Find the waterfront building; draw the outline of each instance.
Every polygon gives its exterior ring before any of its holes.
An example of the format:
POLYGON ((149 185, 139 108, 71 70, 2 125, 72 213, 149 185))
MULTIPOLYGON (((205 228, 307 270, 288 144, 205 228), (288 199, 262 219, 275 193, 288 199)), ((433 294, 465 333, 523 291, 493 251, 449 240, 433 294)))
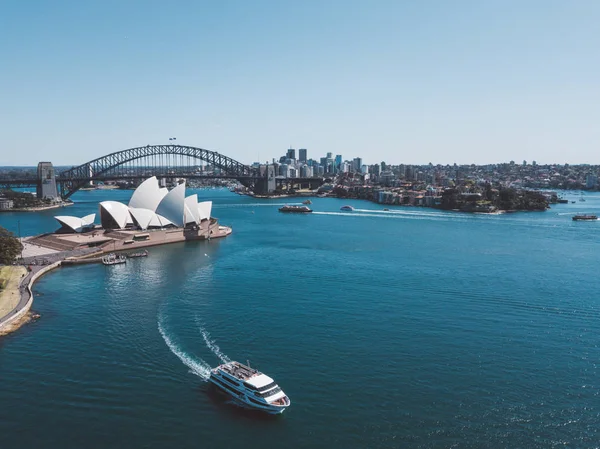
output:
POLYGON ((13 200, 6 198, 0 198, 0 210, 8 210, 13 208, 14 207, 14 203, 13 200))
MULTIPOLYGON (((196 194, 185 197, 185 181, 169 191, 165 188, 161 188, 156 177, 151 177, 143 182, 134 192, 128 205, 115 201, 104 201, 99 204, 99 212, 101 224, 104 229, 124 229, 133 227, 143 230, 154 228, 176 227, 183 228, 190 225, 199 225, 202 221, 210 219, 212 205, 211 201, 199 203, 196 194)), ((75 217, 54 217, 68 223, 75 223, 75 217)))
POLYGON ((596 188, 598 184, 598 176, 592 174, 588 174, 586 177, 586 188, 591 189, 596 188))
POLYGON ((38 182, 37 191, 37 199, 46 199, 57 200, 59 197, 55 177, 55 172, 51 162, 38 162, 37 173, 38 182))

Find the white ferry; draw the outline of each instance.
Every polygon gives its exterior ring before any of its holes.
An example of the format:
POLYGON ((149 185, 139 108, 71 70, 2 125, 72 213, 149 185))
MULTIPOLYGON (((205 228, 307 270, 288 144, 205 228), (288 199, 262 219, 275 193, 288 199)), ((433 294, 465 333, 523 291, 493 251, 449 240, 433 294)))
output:
POLYGON ((235 361, 233 361, 220 365, 211 370, 210 381, 222 390, 246 405, 272 414, 278 414, 283 412, 291 403, 289 399, 273 379, 253 368, 235 361))
POLYGON ((126 263, 126 257, 122 255, 118 255, 118 256, 113 253, 111 253, 101 258, 103 264, 106 265, 112 265, 126 263))

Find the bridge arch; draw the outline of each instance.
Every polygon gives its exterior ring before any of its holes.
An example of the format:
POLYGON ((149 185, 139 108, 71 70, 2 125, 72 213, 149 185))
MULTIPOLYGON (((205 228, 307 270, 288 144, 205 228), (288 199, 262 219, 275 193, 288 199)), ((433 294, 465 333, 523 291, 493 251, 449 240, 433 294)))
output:
POLYGON ((237 179, 245 185, 251 187, 257 174, 252 168, 233 159, 217 152, 196 147, 177 145, 148 145, 115 152, 61 172, 57 179, 62 197, 66 199, 91 181, 130 177, 155 176, 164 177, 189 176, 185 169, 191 169, 190 160, 196 160, 203 161, 220 170, 222 174, 216 177, 237 179))

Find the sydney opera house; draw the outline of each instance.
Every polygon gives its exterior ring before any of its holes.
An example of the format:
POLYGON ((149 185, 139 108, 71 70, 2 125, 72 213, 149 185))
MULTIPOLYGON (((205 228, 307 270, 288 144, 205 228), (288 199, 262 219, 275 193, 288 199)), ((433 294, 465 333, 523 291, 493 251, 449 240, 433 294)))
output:
POLYGON ((170 190, 160 187, 156 176, 147 179, 136 188, 127 204, 115 201, 104 201, 99 203, 98 214, 91 214, 81 218, 73 216, 55 216, 61 227, 54 233, 35 237, 30 243, 58 251, 70 251, 83 248, 93 248, 106 251, 124 249, 190 240, 200 240, 227 236, 231 233, 231 228, 220 226, 217 220, 211 217, 212 201, 199 202, 196 194, 185 197, 186 189, 185 181, 170 190), (100 224, 94 223, 98 215, 100 224))

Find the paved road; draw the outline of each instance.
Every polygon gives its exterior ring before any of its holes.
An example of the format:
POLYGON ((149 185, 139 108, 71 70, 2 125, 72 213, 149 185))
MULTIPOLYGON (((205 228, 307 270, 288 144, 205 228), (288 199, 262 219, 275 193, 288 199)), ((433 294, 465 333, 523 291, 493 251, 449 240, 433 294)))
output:
POLYGON ((13 310, 0 319, 0 328, 11 318, 21 310, 26 305, 30 298, 30 295, 27 286, 33 275, 38 272, 46 266, 32 266, 32 271, 28 272, 27 275, 20 280, 19 287, 20 298, 18 303, 13 310))

